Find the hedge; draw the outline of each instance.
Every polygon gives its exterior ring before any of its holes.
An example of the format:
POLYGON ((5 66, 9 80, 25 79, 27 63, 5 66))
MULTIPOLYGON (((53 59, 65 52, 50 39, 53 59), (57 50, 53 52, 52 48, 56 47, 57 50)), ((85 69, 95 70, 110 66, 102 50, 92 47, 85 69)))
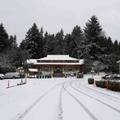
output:
POLYGON ((98 87, 105 88, 115 91, 120 91, 120 82, 118 81, 95 81, 96 86, 98 87))
POLYGON ((106 88, 106 81, 95 81, 95 83, 97 87, 106 88))

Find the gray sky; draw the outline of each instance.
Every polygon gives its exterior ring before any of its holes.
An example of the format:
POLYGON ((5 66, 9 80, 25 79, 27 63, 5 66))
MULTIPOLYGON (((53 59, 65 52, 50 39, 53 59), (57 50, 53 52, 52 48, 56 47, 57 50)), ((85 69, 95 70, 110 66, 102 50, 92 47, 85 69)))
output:
POLYGON ((116 39, 120 41, 120 12, 119 14, 120 8, 120 0, 0 0, 0 20, 4 25, 9 34, 16 34, 18 39, 18 44, 25 36, 25 34, 34 22, 36 22, 39 28, 42 27, 50 33, 54 33, 58 32, 62 27, 65 33, 70 33, 75 25, 79 25, 83 28, 88 19, 93 15, 95 15, 99 18, 100 22, 104 29, 105 33, 109 36, 111 36, 114 40, 116 39))

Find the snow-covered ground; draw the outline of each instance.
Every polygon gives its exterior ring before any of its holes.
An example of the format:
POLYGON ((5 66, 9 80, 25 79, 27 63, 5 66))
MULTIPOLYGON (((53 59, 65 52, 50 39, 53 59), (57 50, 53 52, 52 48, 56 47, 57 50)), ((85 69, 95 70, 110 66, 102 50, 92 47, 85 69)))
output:
MULTIPOLYGON (((15 86, 22 80, 18 79, 4 80, 0 80, 0 120, 120 120, 120 93, 116 92, 114 92, 104 89, 99 88, 94 85, 88 85, 87 80, 87 78, 91 76, 89 75, 85 75, 83 79, 69 78, 62 78, 40 79, 27 79, 27 84, 19 86, 15 86), (10 86, 14 86, 10 88, 6 88, 8 84, 8 80, 9 81, 10 86)), ((95 76, 94 75, 95 79, 100 79, 100 76, 95 76)))

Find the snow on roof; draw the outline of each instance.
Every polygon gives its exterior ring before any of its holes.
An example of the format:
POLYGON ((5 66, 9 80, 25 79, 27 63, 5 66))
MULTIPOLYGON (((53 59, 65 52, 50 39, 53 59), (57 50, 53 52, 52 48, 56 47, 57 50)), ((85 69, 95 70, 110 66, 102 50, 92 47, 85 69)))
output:
POLYGON ((84 63, 80 62, 78 63, 33 63, 36 65, 82 65, 84 63))
POLYGON ((71 57, 68 55, 46 55, 48 56, 40 59, 38 60, 78 60, 78 59, 71 57))
POLYGON ((83 59, 79 59, 73 58, 68 55, 47 55, 49 56, 39 59, 28 59, 27 62, 28 64, 67 64, 65 65, 70 64, 68 65, 73 64, 84 64, 84 60, 83 59), (44 60, 46 61, 49 60, 47 61, 52 60, 72 60, 70 61, 78 60, 78 63, 73 63, 75 62, 71 63, 51 63, 47 62, 49 63, 45 62, 39 63, 41 62, 38 63, 37 60, 42 60, 40 61, 44 60))

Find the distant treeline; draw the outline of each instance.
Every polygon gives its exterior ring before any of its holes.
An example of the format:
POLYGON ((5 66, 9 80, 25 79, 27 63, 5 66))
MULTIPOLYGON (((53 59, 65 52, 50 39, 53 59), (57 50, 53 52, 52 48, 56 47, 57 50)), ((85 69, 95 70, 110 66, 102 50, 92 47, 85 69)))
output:
POLYGON ((45 33, 42 27, 40 30, 39 30, 35 22, 33 24, 26 34, 25 39, 21 42, 19 46, 18 46, 16 41, 17 41, 16 35, 8 35, 3 25, 4 24, 0 24, 0 72, 6 72, 6 70, 11 71, 9 70, 14 70, 18 67, 23 66, 24 62, 28 59, 30 58, 37 59, 47 56, 47 54, 68 54, 73 57, 80 59, 85 59, 86 69, 86 71, 90 71, 93 66, 94 66, 94 62, 97 61, 97 63, 101 63, 102 65, 103 66, 105 65, 107 67, 102 67, 103 69, 100 70, 115 72, 119 71, 117 66, 116 61, 120 59, 120 43, 116 40, 112 40, 111 37, 106 36, 101 25, 100 24, 98 19, 96 16, 92 16, 85 25, 84 29, 81 29, 81 27, 77 25, 73 28, 72 32, 68 34, 64 34, 64 32, 62 28, 58 33, 54 34, 51 34, 46 31, 45 33))

